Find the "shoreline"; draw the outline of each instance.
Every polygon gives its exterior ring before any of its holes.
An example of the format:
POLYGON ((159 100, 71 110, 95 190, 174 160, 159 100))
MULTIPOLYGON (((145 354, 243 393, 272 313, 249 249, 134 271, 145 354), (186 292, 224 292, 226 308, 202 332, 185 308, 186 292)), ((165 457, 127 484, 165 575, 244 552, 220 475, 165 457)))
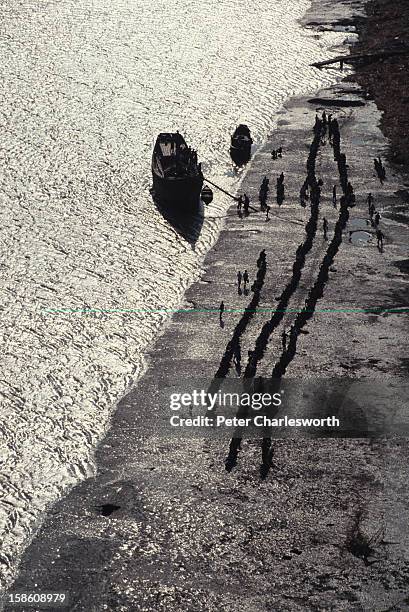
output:
MULTIPOLYGON (((202 256, 217 235, 220 218, 224 215, 225 201, 217 197, 207 229, 202 230, 201 243, 194 254, 184 240, 180 240, 138 188, 149 180, 149 161, 143 171, 125 162, 129 149, 126 145, 120 157, 112 150, 112 164, 99 164, 98 179, 90 185, 74 180, 73 197, 68 196, 72 188, 63 189, 63 196, 74 216, 66 217, 58 240, 53 241, 54 223, 40 223, 35 232, 47 243, 51 233, 51 244, 45 244, 45 264, 33 269, 33 283, 27 295, 38 295, 34 322, 28 309, 21 306, 23 315, 18 328, 11 326, 7 343, 11 344, 5 378, 13 380, 21 395, 16 396, 6 388, 10 407, 5 409, 7 438, 10 442, 2 482, 5 497, 8 501, 1 514, 4 561, 0 568, 1 586, 8 584, 18 558, 52 504, 79 482, 93 474, 95 448, 103 439, 118 401, 144 368, 145 347, 152 345, 167 324, 168 317, 163 313, 151 313, 142 324, 139 316, 124 320, 121 316, 41 315, 41 306, 66 305, 100 304, 105 306, 137 303, 141 305, 180 304, 186 287, 201 275, 202 256), (105 186, 112 199, 112 226, 106 216, 105 186), (79 192, 82 202, 91 199, 86 216, 75 204, 79 192), (27 367, 16 367, 12 354, 17 344, 19 363, 26 363, 27 367), (22 328, 26 341, 26 352, 18 341, 22 328), (26 422, 35 423, 42 435, 36 435, 26 422), (126 179, 124 192, 119 187, 122 170, 126 179), (78 222, 85 236, 84 245, 78 237, 78 222), (153 238, 146 249, 140 247, 146 238, 153 238), (55 246, 57 250, 57 260, 49 256, 55 246), (75 278, 72 288, 64 279, 75 278), (78 262, 70 256, 78 252, 78 262), (47 273, 46 258, 51 264, 47 273)), ((273 120, 277 108, 292 90, 297 89, 290 60, 275 60, 283 69, 284 80, 269 94, 263 80, 272 64, 263 49, 270 49, 271 41, 259 31, 258 19, 253 19, 255 31, 260 33, 253 44, 265 69, 260 69, 263 104, 245 105, 259 140, 273 120)), ((221 104, 222 113, 214 115, 213 147, 228 168, 228 129, 219 130, 227 116, 221 104)), ((308 3, 304 0, 294 10, 280 7, 279 14, 285 13, 284 28, 303 39, 297 19, 308 3)), ((299 75, 298 88, 303 89, 312 77, 305 57, 299 75)), ((52 189, 51 209, 58 219, 62 207, 57 193, 52 189)), ((69 53, 69 39, 55 40, 52 36, 48 39, 64 54, 69 53)), ((24 205, 23 226, 34 215, 36 209, 24 205)), ((216 163, 215 182, 224 181, 225 168, 216 163)), ((53 147, 56 142, 44 123, 44 142, 53 147)), ((206 159, 207 153, 199 129, 195 142, 206 159)), ((53 28, 53 3, 48 3, 46 24, 53 28)), ((76 83, 66 78, 63 91, 75 93, 76 83)), ((305 42, 314 59, 320 51, 315 42, 305 42)), ((88 157, 91 165, 102 151, 91 147, 88 157)), ((12 28, 11 51, 18 39, 18 23, 12 28)), ((88 89, 86 65, 81 86, 81 93, 88 89)), ((43 36, 42 57, 54 52, 46 44, 43 36)), ((256 88, 246 90, 253 101, 259 101, 256 88)), ((47 78, 47 88, 52 96, 54 79, 47 78)), ((80 94, 77 108, 80 118, 84 105, 80 94)), ((76 18, 66 23, 75 34, 76 18)), ((137 138, 149 148, 148 140, 138 134, 137 138)), ((24 253, 17 248, 16 255, 25 262, 24 253)), ((95 120, 99 111, 88 109, 95 120)), ((226 181, 231 184, 237 179, 229 175, 226 181)), ((238 111, 245 100, 237 98, 238 111)), ((64 118, 63 102, 57 105, 64 118)), ((92 58, 92 28, 90 53, 85 59, 92 58)), ((181 128, 177 113, 172 118, 181 128)), ((35 180, 34 166, 28 175, 35 180)), ((83 122, 84 136, 87 141, 87 128, 83 122)), ((44 192, 39 200, 49 201, 44 192)), ((79 2, 78 15, 85 3, 79 2)), ((20 80, 23 98, 26 90, 20 80)), ((46 218, 39 212, 39 221, 46 218)), ((22 283, 18 289, 25 294, 22 283)), ((239 118, 234 110, 234 121, 239 118)))
POLYGON ((400 171, 407 175, 409 171, 409 118, 407 110, 409 95, 409 44, 408 40, 409 32, 409 7, 406 1, 396 0, 392 3, 387 0, 369 0, 367 4, 367 19, 358 25, 359 39, 356 52, 364 54, 373 52, 380 48, 391 49, 408 49, 407 55, 386 57, 377 62, 358 64, 353 79, 366 90, 383 114, 381 122, 382 130, 391 143, 389 154, 390 162, 396 164, 400 171))
MULTIPOLYGON (((108 609, 133 609, 129 607, 120 608, 121 605, 152 605, 155 595, 152 585, 149 567, 151 562, 148 555, 139 570, 141 573, 141 583, 138 583, 138 588, 144 588, 144 593, 137 595, 143 599, 130 599, 121 604, 121 591, 126 585, 121 582, 126 577, 129 582, 137 578, 134 576, 135 567, 128 567, 122 578, 123 565, 126 551, 116 547, 120 541, 123 543, 126 538, 126 530, 132 527, 135 518, 143 526, 145 546, 148 540, 149 526, 153 525, 147 516, 152 516, 152 503, 149 512, 145 512, 141 499, 146 500, 150 486, 155 494, 159 496, 159 484, 166 488, 169 486, 166 482, 168 468, 173 478, 173 487, 170 486, 172 496, 177 496, 178 469, 169 464, 169 459, 165 459, 165 466, 156 466, 156 462, 163 463, 163 455, 175 453, 175 459, 181 458, 183 463, 190 463, 185 459, 190 457, 191 462, 190 467, 181 465, 179 467, 192 488, 196 484, 195 478, 201 483, 195 494, 187 494, 187 499, 184 500, 188 509, 193 510, 198 501, 202 507, 206 504, 206 495, 199 493, 205 489, 207 478, 204 481, 201 471, 208 473, 215 463, 198 458, 204 451, 199 443, 193 445, 181 443, 181 449, 174 451, 171 445, 159 441, 151 453, 157 460, 150 460, 149 443, 146 446, 140 440, 139 458, 143 458, 142 465, 124 467, 122 461, 133 454, 133 433, 141 427, 144 434, 149 432, 149 425, 145 431, 138 420, 135 421, 135 409, 138 410, 142 399, 148 404, 151 391, 149 381, 159 371, 173 377, 181 366, 190 376, 192 371, 201 371, 207 362, 213 373, 215 363, 212 352, 207 347, 204 339, 196 342, 204 330, 200 328, 204 325, 212 326, 212 321, 191 322, 191 315, 184 313, 175 314, 170 325, 159 338, 150 359, 146 379, 137 385, 130 394, 122 399, 117 415, 113 417, 112 430, 97 451, 99 473, 96 478, 82 483, 51 510, 45 524, 24 557, 23 575, 18 578, 18 583, 27 585, 34 578, 41 583, 41 574, 47 566, 49 572, 52 552, 61 549, 61 543, 66 539, 70 543, 56 567, 53 569, 53 580, 62 584, 68 578, 65 576, 64 564, 78 568, 77 555, 88 549, 83 547, 87 541, 92 550, 89 563, 75 570, 69 579, 79 580, 79 585, 75 586, 74 593, 81 594, 81 603, 74 609, 94 610, 92 600, 88 600, 86 578, 82 582, 76 572, 79 571, 81 575, 86 565, 90 576, 102 568, 106 570, 110 554, 119 554, 120 558, 115 561, 118 564, 109 568, 110 576, 98 578, 102 591, 115 608, 108 609), (97 502, 117 502, 120 507, 119 514, 115 514, 108 524, 93 510, 97 502), (106 528, 112 528, 117 532, 114 539, 117 541, 110 544, 102 542, 106 528), (36 566, 32 563, 44 564, 37 576, 37 568, 31 577, 29 570, 24 574, 24 567, 36 566), (148 475, 158 469, 162 471, 156 484, 152 482, 152 476, 148 475), (110 581, 115 576, 115 586, 112 594, 110 581), (67 520, 72 521, 73 525, 67 526, 67 520), (164 355, 168 346, 170 355, 164 355), (192 469, 194 478, 188 473, 192 469), (180 355, 188 355, 187 358, 181 358, 180 355), (57 534, 62 529, 62 537, 57 534), (119 486, 120 492, 114 493, 119 486), (39 541, 44 538, 44 545, 39 541), (202 359, 203 353, 207 359, 202 359), (109 457, 104 456, 109 451, 109 457)), ((235 211, 229 208, 228 226, 223 229, 216 245, 207 256, 205 261, 206 272, 202 278, 187 290, 185 298, 187 302, 205 304, 211 300, 217 304, 223 292, 234 291, 235 278, 230 271, 227 276, 230 279, 226 289, 226 275, 220 271, 220 262, 223 268, 231 271, 237 263, 237 244, 239 239, 243 247, 239 250, 240 256, 252 261, 252 273, 254 278, 257 249, 264 244, 258 239, 266 229, 261 217, 254 222, 251 218, 242 227, 235 217, 235 211), (248 235, 251 222, 250 240, 248 235)), ((277 239, 292 250, 290 254, 279 249, 275 255, 281 259, 282 267, 288 275, 293 260, 294 249, 302 237, 306 217, 301 215, 300 209, 286 209, 285 203, 277 218, 276 204, 272 205, 272 218, 279 228, 277 236, 273 229, 268 236, 272 241, 277 239), (295 225, 297 234, 293 238, 292 233, 295 225)), ((297 136, 305 143, 305 136, 309 131, 299 117, 304 114, 306 108, 310 119, 315 112, 315 107, 310 105, 307 98, 300 98, 287 102, 286 111, 282 114, 282 122, 274 133, 274 142, 270 144, 275 146, 280 137, 284 140, 286 131, 289 138, 284 159, 286 165, 290 157, 291 140, 298 140, 297 136)), ((366 458, 367 444, 344 443, 347 452, 341 454, 338 460, 346 473, 349 453, 355 454, 366 468, 356 469, 356 485, 366 469, 370 472, 379 460, 379 457, 366 458)), ((260 151, 248 176, 244 177, 245 188, 248 188, 254 198, 258 189, 260 178, 267 167, 272 169, 268 149, 260 151)), ((245 458, 238 469, 241 470, 233 486, 232 497, 240 500, 241 488, 245 489, 245 495, 251 498, 254 464, 244 466, 242 463, 253 463, 245 458)), ((307 275, 307 285, 300 285, 295 301, 304 297, 309 280, 316 272, 316 265, 321 259, 325 251, 325 245, 315 242, 312 254, 312 261, 308 260, 306 270, 303 271, 302 284, 307 275)), ((178 587, 181 594, 185 593, 183 583, 175 579, 175 584, 180 584, 170 593, 167 585, 163 592, 163 599, 158 601, 158 609, 173 609, 172 606, 180 605, 179 609, 185 609, 187 602, 185 595, 179 595, 183 600, 178 601, 178 587)), ((312 452, 321 456, 317 469, 322 470, 330 457, 334 446, 327 442, 323 445, 326 448, 318 449, 316 444, 299 440, 301 452, 306 459, 312 452)), ((304 552, 287 552, 280 547, 282 576, 290 578, 291 570, 288 568, 289 562, 304 552)), ((302 168, 302 159, 305 158, 305 152, 296 150, 297 145, 291 153, 294 166, 294 178, 305 171, 302 168)), ((218 598, 214 603, 221 606, 226 604, 234 611, 236 605, 233 592, 225 595, 219 589, 218 598)), ((240 575, 235 569, 224 568, 228 576, 232 577, 239 596, 246 596, 239 587, 240 579, 249 574, 240 575)), ((277 287, 284 282, 281 276, 269 280, 270 284, 263 287, 263 291, 280 293, 277 287)), ((216 350, 223 349, 225 339, 232 330, 232 324, 228 321, 223 331, 224 336, 216 341, 216 350)), ((161 529, 164 530, 167 516, 161 515, 159 497, 156 498, 157 505, 153 504, 153 512, 157 512, 161 529)), ((251 337, 256 334, 260 321, 255 319, 251 321, 246 332, 251 337)), ((263 489, 270 504, 271 498, 275 494, 272 481, 268 490, 267 484, 263 489)), ((187 549, 186 532, 181 541, 175 543, 181 544, 181 549, 188 560, 189 552, 187 549)), ((256 460, 258 450, 249 443, 245 452, 256 460)), ((291 442, 278 443, 282 446, 283 456, 291 452, 291 442)), ((220 473, 216 478, 217 488, 228 486, 220 473)), ((217 501, 225 515, 229 507, 228 500, 217 501)), ((132 530, 135 537, 131 546, 143 547, 138 534, 132 530)), ((218 469, 223 462, 222 453, 211 449, 217 459, 218 469)), ((289 469, 297 471, 297 458, 289 458, 289 469)), ((207 332, 204 335, 209 343, 214 340, 211 336, 218 335, 219 330, 215 329, 210 334, 207 332)), ((254 603, 260 595, 261 584, 254 585, 254 603)), ((336 91, 351 91, 342 83, 335 86, 336 91)), ((282 593, 281 598, 270 603, 283 605, 287 601, 282 593)), ((217 580, 214 574, 208 584, 205 579, 204 591, 213 581, 217 587, 217 580)), ((343 117, 347 127, 351 131, 350 118, 347 113, 343 117)), ((257 499, 254 496, 250 508, 257 513, 257 499)), ((201 599, 206 595, 199 593, 199 599, 206 610, 207 599, 201 599)), ((343 529, 349 526, 341 511, 343 529)), ((296 610, 296 602, 283 609, 296 610)), ((251 532, 254 535, 254 524, 246 536, 244 532, 241 534, 249 538, 251 532)), ((270 358, 265 358, 266 372, 268 372, 270 358)), ((224 535, 218 530, 217 537, 228 537, 228 542, 231 535, 224 535)), ((256 549, 250 551, 253 560, 256 559, 256 549)), ((296 198, 296 191, 288 195, 288 199, 296 198)), ((311 483, 308 471, 304 473, 307 482, 311 483)), ((204 556, 198 566, 203 571, 204 556)), ((241 502, 237 501, 234 509, 237 512, 241 502)), ((320 171, 325 171, 328 160, 325 161, 324 167, 320 167, 320 171)), ((268 525, 268 517, 265 515, 261 519, 268 525)), ((286 176, 291 174, 291 169, 285 168, 286 176)), ((331 499, 336 500, 336 492, 333 490, 331 499)), ((348 478, 342 483, 342 488, 346 488, 348 478)), ((192 582, 189 598, 195 589, 192 582)), ((302 485, 295 491, 300 494, 303 489, 302 485)), ((253 605, 253 599, 247 600, 248 605, 253 605)), ((299 539, 301 536, 300 530, 295 530, 299 539)), ((378 141, 371 131, 371 138, 375 139, 378 146, 378 141)), ((189 563, 183 562, 184 572, 189 563)), ((334 373, 339 373, 345 370, 342 367, 334 373)), ((211 499, 211 489, 208 490, 208 499, 211 499)), ((329 475, 329 482, 337 470, 329 475)), ((374 496, 369 486, 369 497, 374 496)), ((299 550, 301 543, 292 547, 299 550)), ((320 371, 327 376, 328 369, 320 371)), ((159 566, 165 562, 159 558, 159 566)), ((281 483, 284 488, 286 476, 281 483)), ((302 562, 296 571, 301 571, 302 562)), ((215 345, 208 344, 214 351, 215 345)), ((327 195, 324 201, 328 207, 327 195)), ((155 579, 161 581, 158 573, 155 579)), ((348 582, 348 589, 354 590, 348 582)), ((173 580, 172 575, 169 576, 169 582, 173 580)), ((305 367, 306 358, 302 358, 305 367)), ((307 596, 303 593, 299 598, 307 596)), ((352 517, 348 514, 348 520, 352 517)))

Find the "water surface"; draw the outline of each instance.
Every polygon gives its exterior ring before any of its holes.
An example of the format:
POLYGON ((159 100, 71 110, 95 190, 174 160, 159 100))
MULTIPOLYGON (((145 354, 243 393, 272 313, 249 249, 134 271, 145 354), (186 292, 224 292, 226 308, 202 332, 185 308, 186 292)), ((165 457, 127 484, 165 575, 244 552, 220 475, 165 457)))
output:
POLYGON ((276 121, 278 111, 287 96, 314 90, 333 79, 333 72, 318 72, 308 65, 328 54, 328 45, 340 41, 340 35, 325 33, 319 40, 296 24, 310 4, 305 0, 259 0, 253 3, 242 0, 23 0, 0 0, 1 96, 1 205, 2 369, 0 378, 2 447, 0 451, 0 538, 2 542, 1 575, 3 583, 11 578, 17 557, 47 504, 92 471, 92 451, 104 433, 116 401, 143 370, 143 355, 168 315, 160 312, 125 315, 46 314, 48 308, 177 308, 188 285, 199 274, 202 258, 217 236, 229 200, 218 195, 209 210, 196 249, 174 231, 154 207, 149 196, 151 151, 157 132, 179 130, 199 153, 206 175, 233 191, 239 179, 231 170, 228 154, 229 134, 240 121, 250 124, 255 141, 261 143, 276 121))

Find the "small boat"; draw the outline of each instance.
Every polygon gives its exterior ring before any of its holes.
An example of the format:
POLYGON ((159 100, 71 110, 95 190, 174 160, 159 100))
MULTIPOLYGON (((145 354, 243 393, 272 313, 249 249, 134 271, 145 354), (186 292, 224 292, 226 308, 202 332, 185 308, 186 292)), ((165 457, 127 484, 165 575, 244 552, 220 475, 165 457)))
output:
POLYGON ((235 131, 231 137, 231 141, 230 154, 233 160, 237 165, 241 165, 249 161, 251 157, 251 147, 253 142, 251 136, 250 131, 247 125, 240 124, 235 131))
POLYGON ((177 133, 161 133, 157 138, 152 157, 152 169, 153 183, 152 192, 153 196, 162 206, 170 208, 176 212, 196 212, 200 207, 200 196, 204 180, 200 164, 197 160, 197 153, 188 146, 181 134, 177 133))
POLYGON ((202 190, 201 193, 201 198, 202 202, 207 205, 211 203, 213 200, 213 191, 208 187, 210 186, 205 185, 202 190))

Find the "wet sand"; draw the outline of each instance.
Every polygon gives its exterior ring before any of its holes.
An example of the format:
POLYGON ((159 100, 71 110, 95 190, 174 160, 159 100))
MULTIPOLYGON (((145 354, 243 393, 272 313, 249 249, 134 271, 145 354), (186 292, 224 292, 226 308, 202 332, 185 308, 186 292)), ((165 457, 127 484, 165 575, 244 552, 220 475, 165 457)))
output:
POLYGON ((408 112, 409 90, 409 6, 405 0, 376 0, 368 4, 367 10, 368 16, 360 25, 359 30, 360 35, 357 51, 364 54, 370 53, 380 48, 405 51, 406 53, 398 56, 394 55, 387 56, 376 62, 364 62, 357 66, 355 80, 368 91, 383 114, 381 125, 384 133, 391 141, 390 159, 406 172, 409 164, 409 116, 408 112))
MULTIPOLYGON (((403 340, 407 335, 407 315, 385 311, 407 305, 407 226, 395 217, 401 206, 401 178, 387 165, 387 180, 382 186, 373 170, 373 157, 386 155, 388 144, 378 128, 380 113, 352 83, 342 83, 313 97, 361 101, 364 106, 327 107, 340 120, 341 140, 357 201, 342 232, 342 241, 333 252, 327 274, 322 274, 341 210, 332 206, 332 186, 336 183, 341 194, 338 171, 329 142, 319 147, 314 173, 324 181, 316 226, 309 205, 304 209, 299 202, 316 111, 324 108, 309 98, 292 99, 283 110, 276 130, 254 160, 242 186, 258 209, 258 189, 264 174, 270 178, 270 222, 261 211, 239 219, 234 205, 229 211, 224 231, 204 262, 202 277, 186 293, 184 306, 198 311, 175 314, 150 354, 148 372, 135 389, 121 401, 107 437, 97 450, 98 476, 82 483, 52 509, 34 541, 25 554, 14 590, 70 591, 70 610, 255 610, 368 610, 405 609, 409 557, 407 472, 408 446, 399 439, 334 440, 292 439, 274 441, 271 468, 261 473, 262 457, 259 441, 244 440, 235 462, 226 465, 230 442, 160 435, 155 430, 164 387, 171 381, 188 381, 220 373, 229 344, 239 326, 244 370, 248 350, 254 350, 262 330, 275 313, 256 312, 241 327, 242 312, 226 312, 222 329, 216 312, 210 313, 223 299, 227 310, 244 309, 255 296, 237 294, 236 271, 247 269, 252 283, 257 273, 256 260, 262 248, 266 251, 267 265, 257 305, 260 309, 274 309, 284 301, 289 310, 301 310, 319 278, 323 295, 314 305, 314 314, 298 334, 295 354, 286 368, 288 377, 327 380, 334 377, 368 378, 381 385, 397 385, 407 377, 408 359, 403 353, 403 340), (370 242, 348 241, 348 230, 367 225, 366 194, 372 191, 376 206, 384 211, 380 225, 386 236, 384 252, 380 253, 372 236, 370 242), (292 284, 297 247, 306 244, 306 225, 311 235, 297 282, 292 284), (275 180, 282 171, 285 175, 286 200, 280 209, 275 202, 275 180), (345 310, 373 307, 385 309, 373 313, 318 312, 323 309, 345 310), (283 146, 283 158, 272 162, 270 150, 283 146), (328 242, 323 239, 322 220, 325 215, 329 223, 328 242)), ((255 374, 270 376, 275 365, 282 362, 281 333, 295 323, 297 312, 275 318, 255 374)), ((295 408, 307 410, 320 398, 301 398, 295 408)))

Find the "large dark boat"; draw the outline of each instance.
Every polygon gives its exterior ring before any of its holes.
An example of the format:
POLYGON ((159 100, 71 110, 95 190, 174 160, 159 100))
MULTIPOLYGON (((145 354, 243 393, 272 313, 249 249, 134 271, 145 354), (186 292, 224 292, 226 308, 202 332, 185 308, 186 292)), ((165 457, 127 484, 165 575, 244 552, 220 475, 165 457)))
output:
POLYGON ((253 142, 251 136, 250 131, 247 125, 240 124, 235 131, 231 137, 231 141, 230 154, 233 160, 237 165, 241 165, 248 162, 251 157, 251 147, 253 142))
POLYGON ((158 203, 177 212, 187 211, 194 212, 200 208, 200 196, 204 179, 201 170, 201 165, 197 160, 197 153, 188 146, 182 136, 178 133, 159 133, 153 152, 152 163, 153 187, 152 192, 153 196, 158 203))

